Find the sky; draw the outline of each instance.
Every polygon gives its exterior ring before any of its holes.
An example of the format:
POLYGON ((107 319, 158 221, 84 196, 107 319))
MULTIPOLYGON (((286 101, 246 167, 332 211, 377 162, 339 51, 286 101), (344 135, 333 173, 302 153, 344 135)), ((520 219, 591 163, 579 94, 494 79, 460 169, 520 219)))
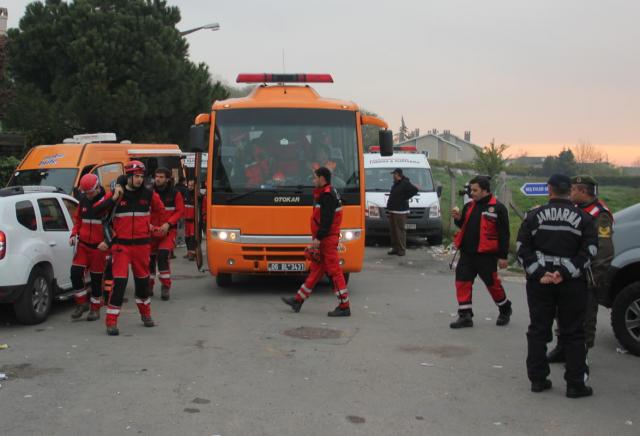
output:
MULTIPOLYGON (((359 105, 384 117, 396 132, 402 116, 410 129, 419 128, 424 133, 431 129, 448 130, 460 136, 470 129, 473 142, 484 146, 492 140, 510 145, 508 154, 548 155, 579 143, 590 143, 617 164, 628 165, 640 160, 640 2, 632 0, 389 0, 350 1, 340 0, 223 0, 168 0, 182 11, 181 31, 212 22, 220 22, 220 32, 202 31, 187 36, 192 61, 207 63, 215 77, 232 84, 239 72, 283 72, 283 50, 285 72, 293 73, 331 72, 336 83, 314 86, 322 95, 355 101, 359 105)), ((0 0, 0 6, 9 7, 9 27, 16 27, 28 1, 0 0)))

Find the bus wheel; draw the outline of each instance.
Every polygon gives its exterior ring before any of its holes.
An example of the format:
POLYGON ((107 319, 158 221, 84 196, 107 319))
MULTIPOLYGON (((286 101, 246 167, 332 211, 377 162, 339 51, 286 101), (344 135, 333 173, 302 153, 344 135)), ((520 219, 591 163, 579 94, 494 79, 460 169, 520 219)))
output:
POLYGON ((231 274, 225 273, 219 273, 216 277, 216 283, 218 287, 227 287, 231 285, 232 283, 232 278, 231 274))

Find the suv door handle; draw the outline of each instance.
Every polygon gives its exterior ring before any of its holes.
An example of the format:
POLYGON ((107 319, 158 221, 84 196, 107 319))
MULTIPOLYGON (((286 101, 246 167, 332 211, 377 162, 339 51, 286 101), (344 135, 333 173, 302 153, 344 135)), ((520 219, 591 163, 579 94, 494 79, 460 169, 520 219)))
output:
POLYGON ((57 243, 53 241, 51 241, 47 244, 49 244, 49 246, 53 247, 57 245, 57 243))

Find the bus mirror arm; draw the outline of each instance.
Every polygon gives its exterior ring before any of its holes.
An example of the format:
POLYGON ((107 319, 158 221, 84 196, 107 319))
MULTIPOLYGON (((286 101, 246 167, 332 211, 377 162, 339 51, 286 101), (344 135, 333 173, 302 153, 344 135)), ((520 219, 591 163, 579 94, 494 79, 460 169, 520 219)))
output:
POLYGON ((189 150, 190 152, 199 153, 208 151, 207 142, 207 124, 199 124, 197 125, 192 125, 190 129, 190 135, 189 150))

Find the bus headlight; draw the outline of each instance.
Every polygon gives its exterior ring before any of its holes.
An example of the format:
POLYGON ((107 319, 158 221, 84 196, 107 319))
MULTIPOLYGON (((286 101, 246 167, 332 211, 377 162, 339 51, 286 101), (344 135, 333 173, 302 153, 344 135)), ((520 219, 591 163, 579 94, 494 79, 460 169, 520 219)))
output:
POLYGON ((341 241, 345 241, 347 242, 356 240, 360 238, 361 236, 361 229, 342 229, 340 233, 340 239, 341 241))
POLYGON ((440 207, 439 202, 435 202, 431 204, 429 211, 429 218, 439 218, 441 215, 440 207))
POLYGON ((230 229, 211 229, 210 231, 213 238, 219 239, 220 241, 234 242, 239 238, 240 234, 240 230, 230 229))

